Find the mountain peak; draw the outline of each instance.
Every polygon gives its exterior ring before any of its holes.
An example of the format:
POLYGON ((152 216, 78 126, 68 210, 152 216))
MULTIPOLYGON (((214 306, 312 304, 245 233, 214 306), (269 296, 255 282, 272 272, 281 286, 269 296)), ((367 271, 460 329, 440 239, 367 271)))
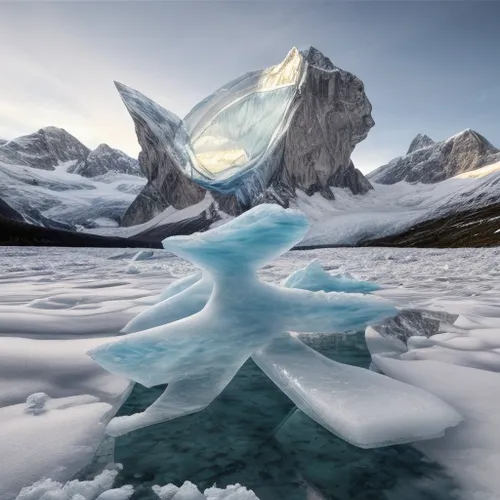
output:
POLYGON ((408 154, 413 153, 413 152, 435 144, 435 143, 430 137, 425 134, 418 133, 412 141, 406 154, 408 154))
POLYGON ((301 53, 307 62, 313 66, 326 70, 330 71, 336 69, 335 65, 332 62, 328 57, 324 56, 324 54, 313 46, 309 46, 308 48, 300 50, 301 53))

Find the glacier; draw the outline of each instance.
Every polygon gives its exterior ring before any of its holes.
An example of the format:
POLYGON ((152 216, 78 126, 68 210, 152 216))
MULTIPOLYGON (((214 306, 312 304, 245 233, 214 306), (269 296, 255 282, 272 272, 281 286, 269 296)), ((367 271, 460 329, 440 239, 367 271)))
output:
MULTIPOLYGON (((376 373, 334 362, 309 349, 299 340, 292 338, 288 332, 313 332, 334 333, 356 330, 373 322, 395 315, 397 311, 390 302, 380 297, 359 293, 314 291, 267 284, 258 279, 256 271, 272 259, 278 257, 302 238, 308 228, 307 218, 300 212, 275 205, 260 205, 224 225, 206 232, 188 236, 174 236, 163 241, 164 248, 202 268, 202 277, 192 276, 175 285, 176 293, 140 315, 123 329, 131 333, 90 350, 89 355, 106 369, 148 387, 168 382, 165 392, 144 412, 112 419, 107 428, 108 435, 117 436, 147 426, 200 411, 219 395, 250 356, 285 394, 302 410, 321 425, 352 444, 366 448, 441 436, 446 428, 456 425, 462 420, 457 412, 434 396, 376 373)), ((310 265, 302 272, 303 276, 318 268, 310 265)), ((323 279, 329 287, 328 279, 340 281, 324 273, 323 279)), ((355 291, 351 280, 346 282, 348 291, 355 291)), ((359 282, 359 289, 368 285, 359 282)))

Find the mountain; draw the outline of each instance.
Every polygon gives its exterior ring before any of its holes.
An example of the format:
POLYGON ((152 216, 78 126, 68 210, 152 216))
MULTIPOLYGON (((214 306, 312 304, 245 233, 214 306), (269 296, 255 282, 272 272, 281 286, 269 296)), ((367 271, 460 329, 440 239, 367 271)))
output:
POLYGON ((88 227, 118 225, 123 215, 145 183, 136 160, 129 157, 122 152, 103 144, 92 151, 65 130, 54 127, 46 127, 33 134, 0 143, 0 199, 7 204, 28 223, 54 229, 74 229, 79 226, 88 227))
POLYGON ((165 225, 173 217, 177 219, 182 211, 187 210, 194 218, 203 213, 215 217, 207 220, 208 224, 227 217, 236 216, 255 205, 266 202, 277 203, 285 207, 296 205, 298 190, 309 196, 317 194, 326 200, 334 200, 333 187, 345 188, 354 194, 364 194, 373 188, 370 183, 353 165, 350 156, 356 144, 364 139, 374 124, 371 114, 371 105, 365 94, 362 82, 355 76, 337 67, 319 51, 311 47, 305 50, 292 49, 283 62, 273 67, 248 73, 225 85, 195 106, 183 120, 140 93, 120 83, 115 84, 134 122, 140 147, 139 164, 148 182, 126 213, 122 225, 133 226, 163 217, 165 225), (201 211, 195 214, 191 207, 199 207, 201 211))
POLYGON ((63 129, 55 127, 47 127, 41 129, 35 133, 17 138, 0 144, 0 161, 7 164, 23 166, 39 169, 48 170, 54 170, 57 165, 68 161, 83 162, 91 151, 74 137, 63 129))
POLYGON ((407 155, 395 159, 368 176, 374 189, 363 196, 354 196, 344 190, 334 189, 335 199, 327 204, 318 198, 298 197, 298 207, 308 215, 312 223, 311 229, 302 246, 352 245, 441 246, 465 246, 500 243, 500 162, 495 148, 479 134, 468 130, 439 143, 432 142, 427 136, 419 135, 412 142, 407 155), (422 156, 430 157, 432 153, 436 157, 448 162, 421 161, 422 156), (449 175, 457 171, 462 172, 440 181, 436 180, 436 173, 449 175), (404 173, 412 173, 412 182, 401 178, 403 170, 400 165, 404 165, 404 173), (448 157, 440 156, 448 148, 448 157), (459 158, 463 161, 460 165, 453 161, 459 158))
POLYGON ((143 177, 137 160, 130 157, 118 149, 114 149, 105 144, 101 144, 95 150, 91 151, 82 162, 69 169, 70 173, 75 173, 85 177, 92 178, 112 172, 127 174, 143 177))
POLYGON ((426 135, 418 134, 412 142, 406 155, 395 159, 372 172, 367 176, 370 181, 382 184, 393 184, 403 181, 414 183, 419 182, 429 184, 445 180, 463 173, 469 172, 490 164, 500 161, 500 151, 481 135, 473 130, 468 129, 441 142, 435 142, 426 135))

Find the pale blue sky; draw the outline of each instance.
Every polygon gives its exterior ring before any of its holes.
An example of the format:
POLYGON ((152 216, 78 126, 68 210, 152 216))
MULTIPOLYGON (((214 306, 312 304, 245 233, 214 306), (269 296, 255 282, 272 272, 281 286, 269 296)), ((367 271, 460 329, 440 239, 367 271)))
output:
POLYGON ((466 128, 474 128, 500 148, 500 2, 372 1, 341 2, 293 1, 204 1, 175 2, 0 2, 0 136, 8 138, 31 132, 45 125, 62 126, 92 148, 102 141, 134 155, 139 151, 132 123, 113 85, 114 79, 138 89, 167 108, 182 116, 197 102, 221 85, 247 71, 278 63, 292 46, 315 46, 342 68, 351 71, 364 81, 376 124, 365 141, 358 146, 354 154, 355 164, 366 172, 405 152, 413 137, 421 131, 440 141, 466 128))

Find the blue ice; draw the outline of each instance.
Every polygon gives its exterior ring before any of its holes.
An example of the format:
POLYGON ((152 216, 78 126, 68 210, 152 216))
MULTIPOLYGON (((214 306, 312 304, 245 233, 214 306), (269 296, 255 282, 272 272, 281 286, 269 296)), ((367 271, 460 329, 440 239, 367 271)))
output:
POLYGON ((319 261, 315 259, 304 268, 296 271, 283 281, 282 286, 313 291, 337 292, 356 293, 369 293, 380 289, 382 287, 375 282, 361 281, 342 275, 331 275, 323 269, 319 261))
POLYGON ((452 408, 428 393, 369 371, 336 363, 308 348, 299 340, 293 339, 287 332, 316 332, 333 333, 360 329, 368 324, 396 314, 396 309, 384 298, 366 294, 301 290, 260 282, 255 271, 300 241, 308 230, 308 219, 300 212, 273 205, 260 205, 228 223, 204 233, 166 238, 163 243, 166 249, 202 268, 202 277, 192 276, 171 285, 163 296, 167 298, 136 318, 124 330, 132 332, 94 349, 88 353, 106 369, 148 387, 168 382, 165 392, 144 412, 115 418, 108 424, 107 433, 116 436, 150 425, 169 420, 202 410, 224 389, 250 355, 269 377, 309 416, 334 433, 354 444, 365 447, 412 441, 441 435, 445 428, 458 423, 461 419, 452 408))

